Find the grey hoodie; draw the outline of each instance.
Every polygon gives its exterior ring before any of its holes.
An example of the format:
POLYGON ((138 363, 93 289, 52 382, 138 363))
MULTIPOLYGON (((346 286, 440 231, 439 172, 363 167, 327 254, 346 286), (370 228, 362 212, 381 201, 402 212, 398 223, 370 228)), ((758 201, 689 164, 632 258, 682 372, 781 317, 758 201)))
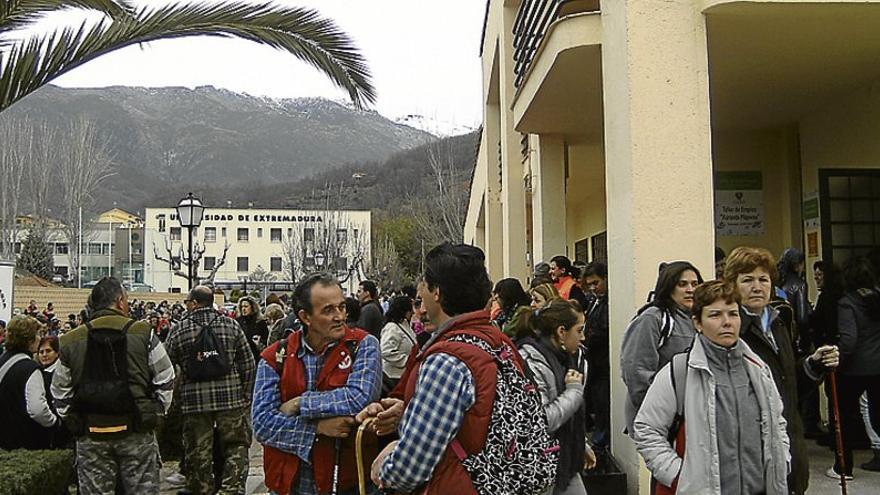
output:
POLYGON ((627 388, 627 398, 625 404, 627 431, 632 432, 632 423, 644 398, 653 377, 674 355, 683 352, 691 347, 696 333, 689 310, 679 307, 672 313, 672 326, 667 339, 659 348, 661 329, 664 323, 664 314, 660 308, 650 307, 635 318, 627 328, 623 337, 620 362, 623 380, 627 388))

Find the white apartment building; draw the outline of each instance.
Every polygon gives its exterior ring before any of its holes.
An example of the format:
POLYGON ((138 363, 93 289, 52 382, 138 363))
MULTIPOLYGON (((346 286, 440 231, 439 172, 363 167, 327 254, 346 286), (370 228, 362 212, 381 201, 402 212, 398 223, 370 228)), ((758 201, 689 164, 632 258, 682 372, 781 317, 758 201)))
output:
MULTIPOLYGON (((335 273, 348 291, 365 278, 364 271, 370 259, 371 212, 365 211, 338 210, 334 211, 274 209, 207 208, 200 226, 193 230, 194 257, 198 260, 197 278, 206 279, 215 271, 213 282, 226 286, 244 286, 249 283, 294 282, 307 273, 321 269, 335 273)), ((180 226, 175 208, 146 208, 144 236, 144 282, 159 291, 186 292, 188 284, 185 274, 188 270, 188 231, 180 226)))

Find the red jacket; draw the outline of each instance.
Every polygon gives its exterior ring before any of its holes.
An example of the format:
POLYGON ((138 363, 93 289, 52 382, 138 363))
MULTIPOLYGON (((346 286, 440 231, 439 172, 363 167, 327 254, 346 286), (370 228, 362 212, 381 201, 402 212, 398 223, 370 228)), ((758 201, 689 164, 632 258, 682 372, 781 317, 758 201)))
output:
MULTIPOLYGON (((407 406, 415 394, 420 366, 428 356, 437 353, 449 354, 459 359, 467 365, 473 376, 476 392, 475 403, 465 415, 458 434, 453 442, 458 441, 467 455, 477 454, 485 446, 491 414, 496 394, 497 376, 497 367, 492 357, 482 350, 470 344, 459 342, 448 342, 450 338, 457 335, 470 335, 483 339, 493 347, 499 347, 505 342, 514 350, 515 345, 490 322, 488 311, 480 311, 459 315, 454 323, 441 334, 431 345, 411 359, 401 382, 406 384, 402 395, 407 406)), ((477 495, 469 475, 450 445, 433 473, 424 493, 428 495, 477 495)), ((521 370, 525 367, 518 354, 515 361, 521 370)))
MULTIPOLYGON (((306 376, 303 363, 298 357, 303 332, 299 331, 288 336, 284 370, 279 370, 277 355, 281 341, 275 343, 264 350, 260 356, 277 372, 281 372, 280 390, 282 403, 306 393, 306 376)), ((325 357, 324 365, 317 379, 316 391, 328 391, 344 386, 353 367, 350 363, 355 359, 350 354, 350 343, 357 345, 369 334, 363 330, 347 328, 345 336, 325 357), (342 368, 339 365, 349 359, 349 365, 342 368)), ((264 469, 266 486, 271 490, 280 494, 290 494, 297 477, 301 461, 298 456, 264 445, 264 469)), ((335 438, 317 436, 312 451, 312 462, 317 489, 322 493, 331 493, 335 456, 335 438)), ((357 468, 354 446, 354 434, 342 440, 342 450, 339 474, 339 491, 356 488, 358 484, 357 468)), ((365 467, 367 471, 378 452, 375 436, 369 435, 364 438, 365 467)))

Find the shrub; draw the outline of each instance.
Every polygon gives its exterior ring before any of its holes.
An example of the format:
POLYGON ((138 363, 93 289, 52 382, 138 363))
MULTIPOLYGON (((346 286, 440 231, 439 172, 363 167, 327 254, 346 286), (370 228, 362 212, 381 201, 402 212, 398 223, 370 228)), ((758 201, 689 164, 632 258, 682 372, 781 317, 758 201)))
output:
POLYGON ((74 455, 72 450, 23 450, 0 451, 0 493, 7 495, 27 495, 39 493, 49 495, 63 494, 73 478, 74 455))

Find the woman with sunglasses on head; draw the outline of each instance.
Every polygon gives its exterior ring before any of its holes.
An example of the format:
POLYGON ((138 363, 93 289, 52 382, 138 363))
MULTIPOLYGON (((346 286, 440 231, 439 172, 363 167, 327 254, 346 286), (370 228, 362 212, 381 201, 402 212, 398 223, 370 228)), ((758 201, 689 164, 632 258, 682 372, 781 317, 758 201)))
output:
POLYGON ((541 395, 548 422, 548 429, 559 440, 561 449, 555 489, 548 490, 547 494, 586 495, 580 472, 595 465, 595 456, 587 443, 585 428, 585 414, 583 394, 584 386, 584 370, 577 366, 577 357, 581 343, 584 339, 584 313, 576 303, 557 299, 541 308, 523 313, 523 319, 530 327, 534 336, 522 339, 518 344, 520 353, 527 363, 532 372, 541 395))
POLYGON ((627 389, 627 399, 625 403, 625 413, 628 432, 632 433, 632 422, 641 405, 653 377, 673 356, 690 348, 696 333, 691 314, 694 290, 703 280, 699 270, 688 261, 677 261, 666 264, 662 264, 651 302, 641 308, 626 330, 622 341, 621 356, 622 377, 627 389))

